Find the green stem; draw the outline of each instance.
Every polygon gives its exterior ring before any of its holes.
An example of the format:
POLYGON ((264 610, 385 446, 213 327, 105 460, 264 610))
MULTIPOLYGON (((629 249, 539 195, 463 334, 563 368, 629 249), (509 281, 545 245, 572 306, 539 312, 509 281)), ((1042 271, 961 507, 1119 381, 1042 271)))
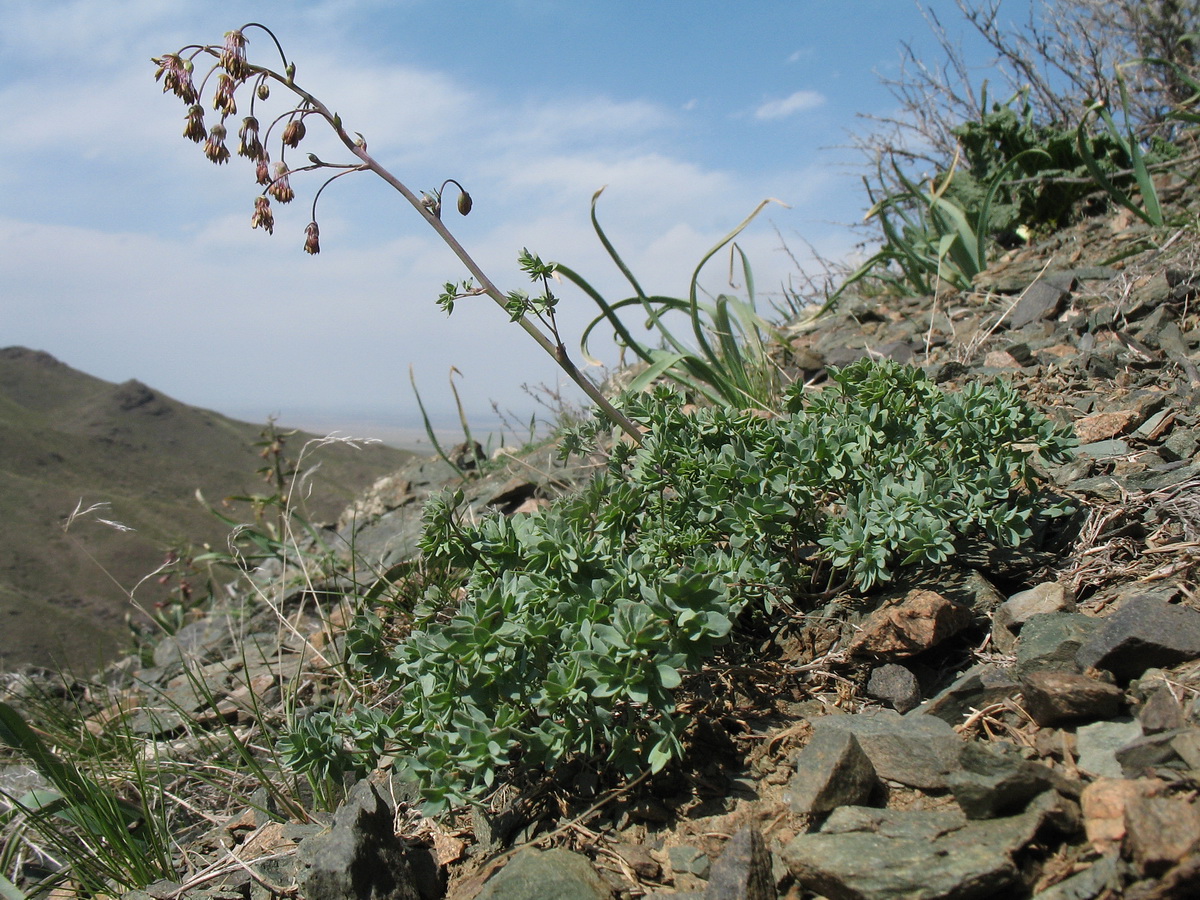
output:
MULTIPOLYGON (((491 280, 439 218, 433 214, 409 188, 372 157, 361 143, 355 141, 342 127, 340 119, 315 97, 275 73, 271 74, 310 103, 313 109, 327 120, 345 146, 361 160, 365 166, 401 194, 438 234, 465 266, 486 294, 507 314, 507 298, 491 280)), ((523 316, 516 321, 555 361, 573 382, 618 426, 638 445, 642 443, 642 432, 636 424, 616 408, 592 381, 585 376, 568 356, 564 344, 553 341, 534 324, 523 316)))

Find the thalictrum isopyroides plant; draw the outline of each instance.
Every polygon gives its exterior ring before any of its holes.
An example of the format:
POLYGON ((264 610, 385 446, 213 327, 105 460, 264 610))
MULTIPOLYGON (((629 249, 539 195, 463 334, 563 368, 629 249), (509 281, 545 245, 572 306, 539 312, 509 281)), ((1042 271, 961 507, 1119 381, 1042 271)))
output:
MULTIPOLYGON (((225 34, 223 45, 191 45, 153 59, 165 92, 171 92, 188 107, 183 136, 203 146, 204 155, 216 165, 230 161, 228 120, 238 117, 238 101, 249 103, 237 132, 237 154, 252 163, 262 191, 256 199, 251 225, 273 234, 274 222, 271 200, 284 205, 296 198, 289 177, 300 172, 321 171, 332 173, 313 196, 311 217, 305 231, 304 251, 314 255, 320 252, 320 235, 315 208, 322 192, 335 180, 351 173, 371 171, 400 193, 464 264, 472 277, 467 293, 488 296, 510 315, 612 421, 638 443, 642 433, 631 419, 617 409, 571 360, 550 316, 522 301, 522 295, 502 293, 442 221, 443 191, 452 184, 458 191, 457 212, 468 215, 474 202, 455 179, 447 179, 438 190, 417 194, 369 154, 365 138, 357 132, 352 136, 337 113, 295 81, 296 63, 289 61, 273 31, 258 23, 250 23, 225 34), (309 152, 306 165, 291 165, 286 159, 288 151, 297 149, 314 118, 326 123, 355 160, 343 163, 327 162, 309 152), (282 72, 248 60, 246 30, 259 29, 272 39, 282 61, 282 72), (282 87, 295 101, 263 129, 254 111, 258 103, 267 101, 274 87, 282 87), (215 82, 210 101, 220 120, 206 127, 203 100, 211 82, 215 82), (216 60, 197 85, 193 79, 196 59, 206 57, 216 60), (531 312, 550 328, 550 335, 530 319, 531 312), (279 159, 272 161, 271 149, 278 146, 279 159)), ((521 264, 532 277, 538 277, 525 263, 525 253, 521 264)))

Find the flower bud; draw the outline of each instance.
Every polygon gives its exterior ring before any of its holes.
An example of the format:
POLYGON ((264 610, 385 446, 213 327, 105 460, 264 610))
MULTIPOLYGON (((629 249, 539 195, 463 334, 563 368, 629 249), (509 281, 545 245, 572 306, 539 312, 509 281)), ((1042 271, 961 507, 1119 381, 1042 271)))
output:
POLYGON ((299 143, 305 135, 306 131, 302 118, 294 118, 289 121, 284 128, 282 135, 282 141, 285 145, 293 148, 297 147, 299 143))
POLYGON ((210 130, 204 146, 204 155, 215 164, 221 165, 229 160, 230 153, 224 142, 226 137, 226 130, 224 125, 217 123, 210 130))
POLYGON ((290 203, 294 198, 294 192, 290 185, 288 177, 288 169, 287 164, 281 161, 275 164, 275 176, 267 189, 268 193, 282 204, 290 203))
POLYGON ((313 220, 306 228, 306 238, 304 246, 305 252, 311 255, 315 255, 320 252, 319 237, 319 231, 317 223, 313 220))
POLYGON ((266 81, 261 81, 256 88, 256 92, 258 99, 264 101, 268 99, 270 95, 270 87, 266 81))
POLYGON ((469 194, 465 191, 461 191, 458 199, 457 206, 459 213, 464 216, 469 214, 473 206, 473 201, 469 194))
POLYGON ((238 155, 257 161, 264 153, 264 149, 259 137, 259 124, 256 118, 248 115, 243 121, 242 127, 239 131, 239 138, 238 155))
POLYGON ((226 116, 236 115, 237 109, 234 97, 235 82, 228 74, 222 73, 218 76, 217 87, 213 96, 213 109, 220 111, 226 116))
POLYGON ((196 103, 189 107, 183 136, 197 143, 204 141, 207 135, 203 120, 204 114, 202 107, 196 103))
POLYGON ((273 234, 273 215, 268 197, 260 196, 256 199, 255 206, 255 210, 251 221, 252 229, 256 229, 260 227, 264 228, 268 234, 273 234))

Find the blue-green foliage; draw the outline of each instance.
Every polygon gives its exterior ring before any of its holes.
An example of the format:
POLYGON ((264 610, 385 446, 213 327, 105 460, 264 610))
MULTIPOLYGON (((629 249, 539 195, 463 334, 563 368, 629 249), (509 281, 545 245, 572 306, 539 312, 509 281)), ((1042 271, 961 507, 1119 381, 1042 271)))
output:
POLYGON ((684 719, 676 713, 674 693, 685 676, 710 660, 748 606, 769 614, 781 598, 800 604, 810 592, 854 584, 868 590, 906 564, 944 561, 960 538, 982 534, 1004 545, 1027 539, 1037 500, 1029 466, 1034 450, 1053 461, 1064 458, 1071 441, 1003 385, 969 387, 956 395, 943 392, 917 369, 866 360, 836 372, 826 390, 791 392, 785 415, 774 418, 727 408, 691 409, 668 388, 625 399, 623 410, 647 432, 641 447, 617 443, 606 470, 587 489, 532 514, 467 523, 460 512, 461 493, 444 495, 428 505, 422 548, 430 563, 464 572, 462 582, 429 591, 406 641, 387 648, 380 620, 364 613, 349 640, 350 662, 391 689, 387 702, 344 719, 313 719, 284 741, 292 766, 328 774, 373 764, 385 745, 417 777, 432 809, 477 798, 512 764, 549 766, 578 754, 605 759, 627 772, 659 768, 680 755, 684 719), (338 732, 335 740, 321 740, 320 728, 338 732))

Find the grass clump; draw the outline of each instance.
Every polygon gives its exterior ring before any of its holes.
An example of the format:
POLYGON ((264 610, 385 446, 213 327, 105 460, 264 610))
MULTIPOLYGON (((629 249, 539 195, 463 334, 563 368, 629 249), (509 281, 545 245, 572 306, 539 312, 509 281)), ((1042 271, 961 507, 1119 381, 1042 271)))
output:
POLYGON ((1035 452, 1052 461, 1064 460, 1072 441, 1000 383, 946 394, 918 370, 887 361, 864 360, 834 373, 832 386, 815 394, 790 391, 786 414, 775 418, 725 407, 694 409, 667 387, 624 400, 623 409, 645 431, 642 445, 617 444, 605 472, 583 491, 528 515, 465 520, 461 493, 445 494, 428 504, 422 547, 428 561, 459 574, 426 592, 406 639, 390 644, 383 623, 374 615, 361 615, 349 639, 352 663, 378 680, 379 703, 357 707, 351 715, 315 718, 283 738, 282 751, 292 768, 323 773, 368 770, 386 752, 416 775, 430 811, 478 799, 512 766, 549 768, 577 755, 602 759, 628 774, 678 760, 687 719, 676 711, 675 690, 717 654, 744 616, 771 616, 779 605, 800 606, 853 584, 866 591, 910 565, 942 562, 961 541, 980 537, 1008 546, 1029 538, 1033 517, 1065 511, 1040 501, 1029 468, 1035 452))

